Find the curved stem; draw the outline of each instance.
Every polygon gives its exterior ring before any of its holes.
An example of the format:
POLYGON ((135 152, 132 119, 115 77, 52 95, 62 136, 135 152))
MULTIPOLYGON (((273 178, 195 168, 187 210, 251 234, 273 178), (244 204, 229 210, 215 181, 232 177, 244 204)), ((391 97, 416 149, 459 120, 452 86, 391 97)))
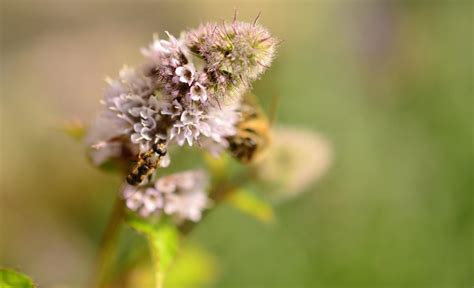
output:
POLYGON ((101 240, 98 252, 96 258, 94 272, 93 270, 92 283, 93 287, 104 287, 104 276, 106 269, 107 265, 110 261, 110 258, 114 255, 114 251, 117 243, 118 236, 123 219, 124 213, 124 202, 121 197, 117 197, 110 217, 101 240))

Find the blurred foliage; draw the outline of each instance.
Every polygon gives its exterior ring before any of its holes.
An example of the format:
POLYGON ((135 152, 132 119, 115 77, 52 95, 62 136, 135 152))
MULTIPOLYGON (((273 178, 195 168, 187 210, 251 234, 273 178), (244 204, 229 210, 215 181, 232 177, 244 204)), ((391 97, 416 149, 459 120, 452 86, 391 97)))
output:
MULTIPOLYGON (((92 168, 85 157, 84 148, 55 129, 66 120, 78 118, 87 124, 98 110, 104 75, 114 76, 123 63, 140 63, 138 48, 150 42, 152 33, 167 30, 173 33, 209 20, 231 19, 234 7, 238 8, 238 18, 250 21, 262 10, 261 22, 283 41, 274 65, 253 88, 268 108, 274 94, 280 99, 277 122, 306 128, 323 134, 331 141, 335 159, 328 173, 302 195, 275 207, 276 225, 264 225, 224 206, 218 207, 194 230, 182 249, 197 243, 218 260, 219 274, 193 265, 177 277, 209 276, 201 285, 216 287, 467 287, 473 284, 474 219, 472 170, 474 161, 472 116, 473 50, 472 2, 468 1, 261 1, 236 3, 206 2, 108 2, 2 1, 0 18, 1 40, 1 209, 0 265, 20 268, 44 287, 84 286, 121 178, 92 168)), ((124 276, 138 272, 130 268, 144 262, 146 244, 129 229, 123 229, 114 271, 124 276)), ((172 154, 174 160, 170 172, 192 167, 200 160, 192 151, 172 154)))
POLYGON ((30 279, 26 276, 14 270, 10 269, 8 269, 0 268, 0 288, 34 288, 35 286, 32 281, 31 279, 30 279))
POLYGON ((188 246, 181 251, 179 256, 176 260, 166 278, 164 287, 176 288, 185 287, 207 287, 216 281, 218 272, 218 259, 201 248, 194 246, 188 246))

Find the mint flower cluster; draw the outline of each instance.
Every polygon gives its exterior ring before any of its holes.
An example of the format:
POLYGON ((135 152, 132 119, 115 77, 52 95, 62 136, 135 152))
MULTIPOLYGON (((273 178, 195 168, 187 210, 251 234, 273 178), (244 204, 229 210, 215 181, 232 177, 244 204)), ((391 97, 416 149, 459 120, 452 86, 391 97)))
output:
POLYGON ((154 186, 149 185, 145 187, 136 187, 128 185, 123 189, 123 196, 129 209, 137 212, 143 217, 154 215, 158 216, 163 213, 174 218, 176 222, 181 222, 187 219, 195 222, 199 221, 203 210, 209 206, 209 202, 205 191, 209 181, 207 175, 202 170, 192 170, 161 177, 152 185, 154 186))
MULTIPOLYGON (((95 165, 100 165, 110 160, 130 160, 137 159, 137 155, 150 150, 154 144, 165 142, 169 148, 173 146, 197 146, 214 154, 219 154, 229 146, 228 138, 236 134, 236 125, 242 117, 240 112, 242 96, 271 63, 277 42, 266 29, 256 24, 235 21, 227 24, 208 23, 190 31, 182 32, 178 38, 167 32, 166 40, 155 36, 151 44, 141 50, 145 60, 139 68, 125 67, 120 70, 117 79, 106 79, 108 85, 102 101, 104 108, 90 129, 86 140, 90 148, 90 157, 95 165)), ((152 213, 150 207, 164 208, 156 202, 154 207, 144 204, 140 206, 143 215, 152 213)), ((126 193, 127 202, 143 194, 143 199, 154 194, 140 193, 126 193)), ((170 165, 169 153, 160 162, 161 168, 170 165)), ((199 218, 195 213, 184 218, 194 220, 199 218)), ((137 191, 147 187, 131 188, 137 191)), ((164 197, 154 197, 154 202, 164 197)), ((136 206, 129 204, 131 210, 136 206)))

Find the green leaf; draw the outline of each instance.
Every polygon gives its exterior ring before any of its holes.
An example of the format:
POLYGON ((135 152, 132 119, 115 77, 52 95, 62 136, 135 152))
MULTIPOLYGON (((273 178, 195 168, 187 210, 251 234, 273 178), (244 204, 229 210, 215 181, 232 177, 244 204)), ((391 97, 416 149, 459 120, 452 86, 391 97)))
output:
POLYGON ((173 262, 178 250, 179 235, 177 230, 174 226, 168 225, 161 225, 160 229, 157 229, 156 233, 149 235, 150 247, 154 256, 156 261, 160 266, 160 270, 167 271, 173 262))
MULTIPOLYGON (((217 280, 219 269, 217 258, 202 248, 191 243, 186 243, 180 250, 179 255, 176 259, 168 272, 164 283, 164 287, 169 288, 196 288, 211 287, 217 280)), ((133 267, 129 270, 126 282, 128 287, 154 287, 153 271, 148 261, 134 262, 133 267)))
POLYGON ((155 276, 157 283, 157 287, 162 287, 164 276, 169 269, 178 251, 179 237, 179 233, 175 225, 171 224, 165 219, 157 220, 141 218, 129 212, 126 219, 126 223, 139 232, 146 236, 150 249, 151 257, 155 267, 155 276))
POLYGON ((32 288, 36 287, 33 283, 31 279, 24 275, 12 269, 0 268, 0 288, 32 288))
POLYGON ((226 202, 243 213, 253 217, 265 223, 272 223, 275 219, 273 209, 270 204, 253 193, 248 189, 242 188, 238 188, 234 191, 232 191, 226 199, 225 198, 226 202))

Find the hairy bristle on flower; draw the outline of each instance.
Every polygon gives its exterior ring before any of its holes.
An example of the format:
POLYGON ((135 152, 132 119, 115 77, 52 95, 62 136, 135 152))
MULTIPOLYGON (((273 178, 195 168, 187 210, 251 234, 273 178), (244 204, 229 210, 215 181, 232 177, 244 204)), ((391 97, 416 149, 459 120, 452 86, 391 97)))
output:
POLYGON ((197 29, 189 31, 186 35, 186 43, 190 50, 204 59, 207 64, 207 72, 210 77, 215 80, 211 89, 215 93, 219 96, 226 97, 238 96, 249 87, 250 83, 259 77, 270 65, 274 56, 277 42, 266 29, 259 25, 236 21, 229 24, 225 23, 222 24, 210 23, 199 26, 197 29))

